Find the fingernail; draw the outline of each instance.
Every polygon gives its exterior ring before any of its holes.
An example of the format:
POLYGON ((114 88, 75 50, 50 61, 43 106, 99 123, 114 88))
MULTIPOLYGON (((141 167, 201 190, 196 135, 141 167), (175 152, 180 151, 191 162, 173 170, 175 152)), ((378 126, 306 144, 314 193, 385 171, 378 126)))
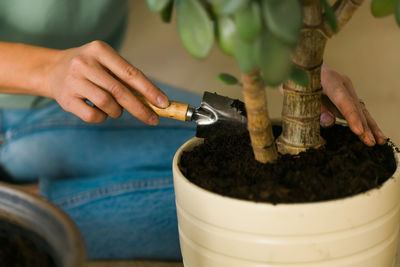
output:
POLYGON ((157 98, 157 102, 159 103, 160 107, 165 108, 169 106, 169 102, 168 98, 164 95, 159 95, 157 98))
POLYGON ((386 143, 386 137, 381 130, 378 130, 377 133, 379 138, 378 143, 382 145, 386 143))
POLYGON ((376 143, 375 139, 371 132, 368 132, 367 135, 369 140, 372 145, 375 145, 376 143))
POLYGON ((154 115, 151 115, 148 121, 149 124, 152 125, 157 125, 159 120, 158 117, 159 116, 157 116, 153 114, 154 115))
POLYGON ((364 129, 361 121, 357 121, 356 125, 355 126, 355 132, 357 135, 361 135, 364 131, 364 129))
POLYGON ((386 138, 383 138, 379 137, 378 144, 383 145, 386 143, 386 138))
POLYGON ((329 112, 323 112, 321 115, 320 119, 320 123, 322 127, 327 127, 332 126, 332 125, 334 122, 334 118, 333 114, 332 114, 329 112))

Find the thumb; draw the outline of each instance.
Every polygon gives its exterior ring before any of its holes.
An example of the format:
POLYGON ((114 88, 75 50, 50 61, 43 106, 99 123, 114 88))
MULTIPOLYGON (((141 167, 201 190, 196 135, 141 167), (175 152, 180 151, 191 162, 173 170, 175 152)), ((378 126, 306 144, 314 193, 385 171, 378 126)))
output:
POLYGON ((322 127, 327 128, 333 126, 336 120, 336 118, 334 114, 330 111, 329 111, 327 107, 322 103, 321 106, 320 124, 322 127))

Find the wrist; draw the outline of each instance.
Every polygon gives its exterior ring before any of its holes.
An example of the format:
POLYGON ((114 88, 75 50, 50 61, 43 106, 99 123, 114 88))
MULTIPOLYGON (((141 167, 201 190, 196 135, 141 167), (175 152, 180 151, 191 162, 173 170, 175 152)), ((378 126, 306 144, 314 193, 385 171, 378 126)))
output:
POLYGON ((33 94, 49 98, 54 98, 49 82, 51 79, 52 74, 54 70, 64 56, 67 50, 61 50, 49 49, 46 53, 46 59, 38 66, 36 75, 33 75, 32 83, 31 88, 33 88, 34 92, 33 94))

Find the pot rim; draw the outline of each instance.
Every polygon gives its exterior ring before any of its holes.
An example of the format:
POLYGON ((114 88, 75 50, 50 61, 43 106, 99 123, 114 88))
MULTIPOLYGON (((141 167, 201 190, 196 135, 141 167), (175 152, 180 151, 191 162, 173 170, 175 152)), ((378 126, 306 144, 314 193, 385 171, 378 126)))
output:
POLYGON ((315 206, 323 204, 327 205, 328 204, 335 205, 340 204, 345 201, 351 199, 355 200, 358 198, 370 197, 373 198, 383 188, 389 187, 391 184, 400 182, 400 152, 395 151, 396 146, 393 147, 393 151, 397 167, 395 171, 391 177, 386 180, 383 184, 379 186, 364 192, 349 196, 335 199, 320 201, 309 202, 289 203, 277 203, 275 204, 267 202, 259 202, 231 197, 222 195, 216 193, 203 188, 193 183, 186 178, 182 173, 179 167, 178 163, 181 157, 183 151, 190 149, 198 144, 202 142, 203 138, 193 137, 184 143, 178 150, 175 154, 173 160, 173 171, 177 173, 179 177, 183 177, 182 183, 183 182, 200 192, 205 193, 214 198, 217 199, 233 201, 235 203, 239 205, 247 205, 249 204, 256 205, 259 207, 265 207, 269 208, 274 207, 305 207, 309 208, 315 206))
MULTIPOLYGON (((35 211, 42 213, 39 215, 50 215, 49 219, 54 220, 58 226, 64 229, 67 240, 64 241, 69 243, 69 251, 65 251, 70 255, 74 255, 74 257, 70 259, 68 267, 77 267, 82 266, 86 260, 86 250, 83 239, 76 225, 69 216, 51 202, 30 192, 23 191, 17 187, 0 181, 0 196, 3 195, 8 197, 11 199, 0 199, 0 219, 4 219, 9 222, 34 232, 46 241, 51 249, 50 254, 54 253, 59 258, 60 251, 56 250, 53 243, 43 231, 41 231, 23 220, 23 216, 19 217, 17 212, 23 212, 23 210, 28 208, 23 206, 28 202, 30 206, 39 208, 35 211), (10 207, 7 202, 15 204, 15 211, 10 207), (16 218, 8 218, 7 215, 14 215, 16 218)), ((63 262, 58 262, 59 265, 64 267, 63 262)), ((57 263, 58 258, 55 259, 57 263)))

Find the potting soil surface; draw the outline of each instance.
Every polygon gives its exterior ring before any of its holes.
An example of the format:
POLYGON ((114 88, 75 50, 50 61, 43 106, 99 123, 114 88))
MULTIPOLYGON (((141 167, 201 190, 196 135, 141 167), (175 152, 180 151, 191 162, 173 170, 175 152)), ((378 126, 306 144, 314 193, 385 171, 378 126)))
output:
MULTIPOLYGON (((377 145, 370 147, 363 144, 356 135, 352 133, 348 127, 337 125, 328 129, 321 129, 321 135, 327 142, 324 148, 319 150, 310 149, 296 156, 284 155, 274 164, 261 164, 254 159, 248 133, 234 136, 217 136, 204 140, 203 144, 196 147, 191 151, 183 152, 179 167, 183 174, 193 183, 212 192, 231 197, 259 202, 282 203, 297 203, 321 201, 342 198, 364 192, 379 186, 392 176, 396 168, 396 162, 393 151, 393 146, 389 141, 384 145, 377 145)), ((279 136, 281 128, 274 125, 274 135, 279 136)))

